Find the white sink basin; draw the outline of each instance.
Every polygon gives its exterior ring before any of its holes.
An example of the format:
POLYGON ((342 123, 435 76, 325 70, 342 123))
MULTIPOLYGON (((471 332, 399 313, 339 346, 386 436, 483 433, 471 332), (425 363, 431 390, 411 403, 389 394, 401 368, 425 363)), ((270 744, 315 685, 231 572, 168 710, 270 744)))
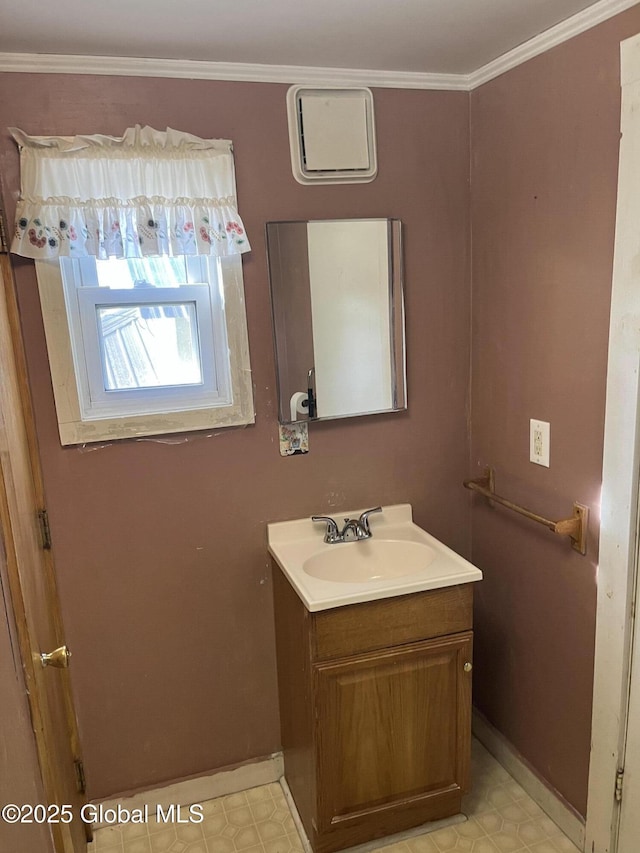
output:
MULTIPOLYGON (((309 611, 318 611, 335 607, 482 580, 481 571, 427 532, 413 523, 411 505, 405 504, 383 507, 383 512, 370 517, 372 538, 364 541, 330 544, 324 542, 325 525, 312 522, 310 518, 267 525, 270 552, 309 611)), ((356 519, 365 508, 355 510, 329 512, 340 522, 346 516, 356 519)))
POLYGON ((340 583, 347 583, 400 578, 420 572, 432 563, 436 556, 436 552, 426 544, 410 541, 372 539, 338 544, 329 551, 323 551, 312 556, 303 563, 303 571, 312 577, 340 583))

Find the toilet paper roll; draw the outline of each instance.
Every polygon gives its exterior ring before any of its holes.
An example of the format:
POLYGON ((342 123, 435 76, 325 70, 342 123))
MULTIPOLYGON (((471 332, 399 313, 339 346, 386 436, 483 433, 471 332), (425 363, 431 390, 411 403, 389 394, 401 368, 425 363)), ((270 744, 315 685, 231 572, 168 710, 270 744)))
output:
POLYGON ((294 392, 290 399, 291 422, 298 420, 298 414, 308 414, 308 394, 305 392, 294 392))

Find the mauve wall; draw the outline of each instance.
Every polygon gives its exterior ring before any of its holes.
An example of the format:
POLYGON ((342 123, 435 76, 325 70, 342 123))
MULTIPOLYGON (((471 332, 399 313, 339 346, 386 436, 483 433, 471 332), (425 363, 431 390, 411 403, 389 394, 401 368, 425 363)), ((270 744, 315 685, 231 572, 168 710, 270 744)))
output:
POLYGON ((16 259, 17 281, 67 639, 73 651, 73 676, 90 798, 156 784, 272 753, 279 748, 270 573, 266 549, 266 522, 381 503, 412 502, 416 520, 461 553, 469 553, 469 500, 460 483, 468 471, 467 417, 469 370, 469 151, 468 94, 383 90, 375 91, 379 174, 374 183, 358 186, 303 187, 295 182, 290 171, 284 85, 4 74, 0 80, 0 170, 10 214, 19 183, 17 151, 5 128, 13 124, 32 134, 119 133, 135 122, 234 139, 239 204, 254 250, 244 261, 246 298, 257 417, 255 427, 158 441, 124 441, 105 446, 62 449, 59 443, 33 264, 16 259), (267 220, 383 216, 404 221, 409 409, 406 413, 313 425, 309 456, 282 459, 278 451, 274 368, 264 229, 267 220))
POLYGON ((551 518, 570 516, 574 500, 592 507, 587 557, 581 555, 540 526, 476 499, 472 516, 472 557, 486 575, 476 597, 475 702, 489 719, 523 755, 581 814, 585 815, 589 761, 600 493, 620 117, 619 42, 640 31, 639 6, 480 87, 471 94, 472 166, 473 315, 472 470, 478 474, 487 463, 495 468, 498 492, 551 518), (551 468, 529 463, 529 418, 551 422, 551 468))

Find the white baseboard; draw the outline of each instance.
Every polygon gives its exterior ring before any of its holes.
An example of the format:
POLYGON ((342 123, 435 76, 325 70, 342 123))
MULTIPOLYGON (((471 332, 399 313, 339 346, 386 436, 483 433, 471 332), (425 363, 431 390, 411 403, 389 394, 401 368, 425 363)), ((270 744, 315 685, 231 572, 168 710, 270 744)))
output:
POLYGON ((584 820, 562 796, 545 781, 538 776, 514 747, 478 710, 474 708, 472 724, 473 734, 529 795, 558 826, 564 833, 582 852, 584 848, 585 826, 584 820))
POLYGON ((281 786, 299 836, 303 847, 304 853, 313 853, 311 845, 308 838, 297 808, 284 774, 280 780, 281 786))
MULTIPOLYGON (((130 810, 148 807, 149 815, 154 815, 158 805, 166 808, 172 804, 186 806, 278 781, 282 777, 284 770, 282 753, 276 753, 269 758, 232 769, 215 772, 209 775, 184 780, 155 789, 115 798, 93 802, 100 805, 103 810, 123 808, 130 810)), ((93 828, 98 829, 109 824, 96 822, 93 828)))

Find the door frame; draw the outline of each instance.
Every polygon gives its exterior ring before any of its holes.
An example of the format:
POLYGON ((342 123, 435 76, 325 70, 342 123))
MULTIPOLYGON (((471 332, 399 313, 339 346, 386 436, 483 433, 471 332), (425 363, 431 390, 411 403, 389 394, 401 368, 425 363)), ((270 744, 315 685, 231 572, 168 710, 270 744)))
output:
POLYGON ((621 42, 621 81, 622 93, 620 154, 607 381, 601 509, 599 565, 597 571, 597 607, 591 753, 585 843, 587 853, 616 853, 620 806, 615 796, 617 770, 623 767, 633 634, 633 615, 636 602, 640 463, 640 270, 637 260, 640 248, 637 224, 640 220, 640 34, 621 42))

